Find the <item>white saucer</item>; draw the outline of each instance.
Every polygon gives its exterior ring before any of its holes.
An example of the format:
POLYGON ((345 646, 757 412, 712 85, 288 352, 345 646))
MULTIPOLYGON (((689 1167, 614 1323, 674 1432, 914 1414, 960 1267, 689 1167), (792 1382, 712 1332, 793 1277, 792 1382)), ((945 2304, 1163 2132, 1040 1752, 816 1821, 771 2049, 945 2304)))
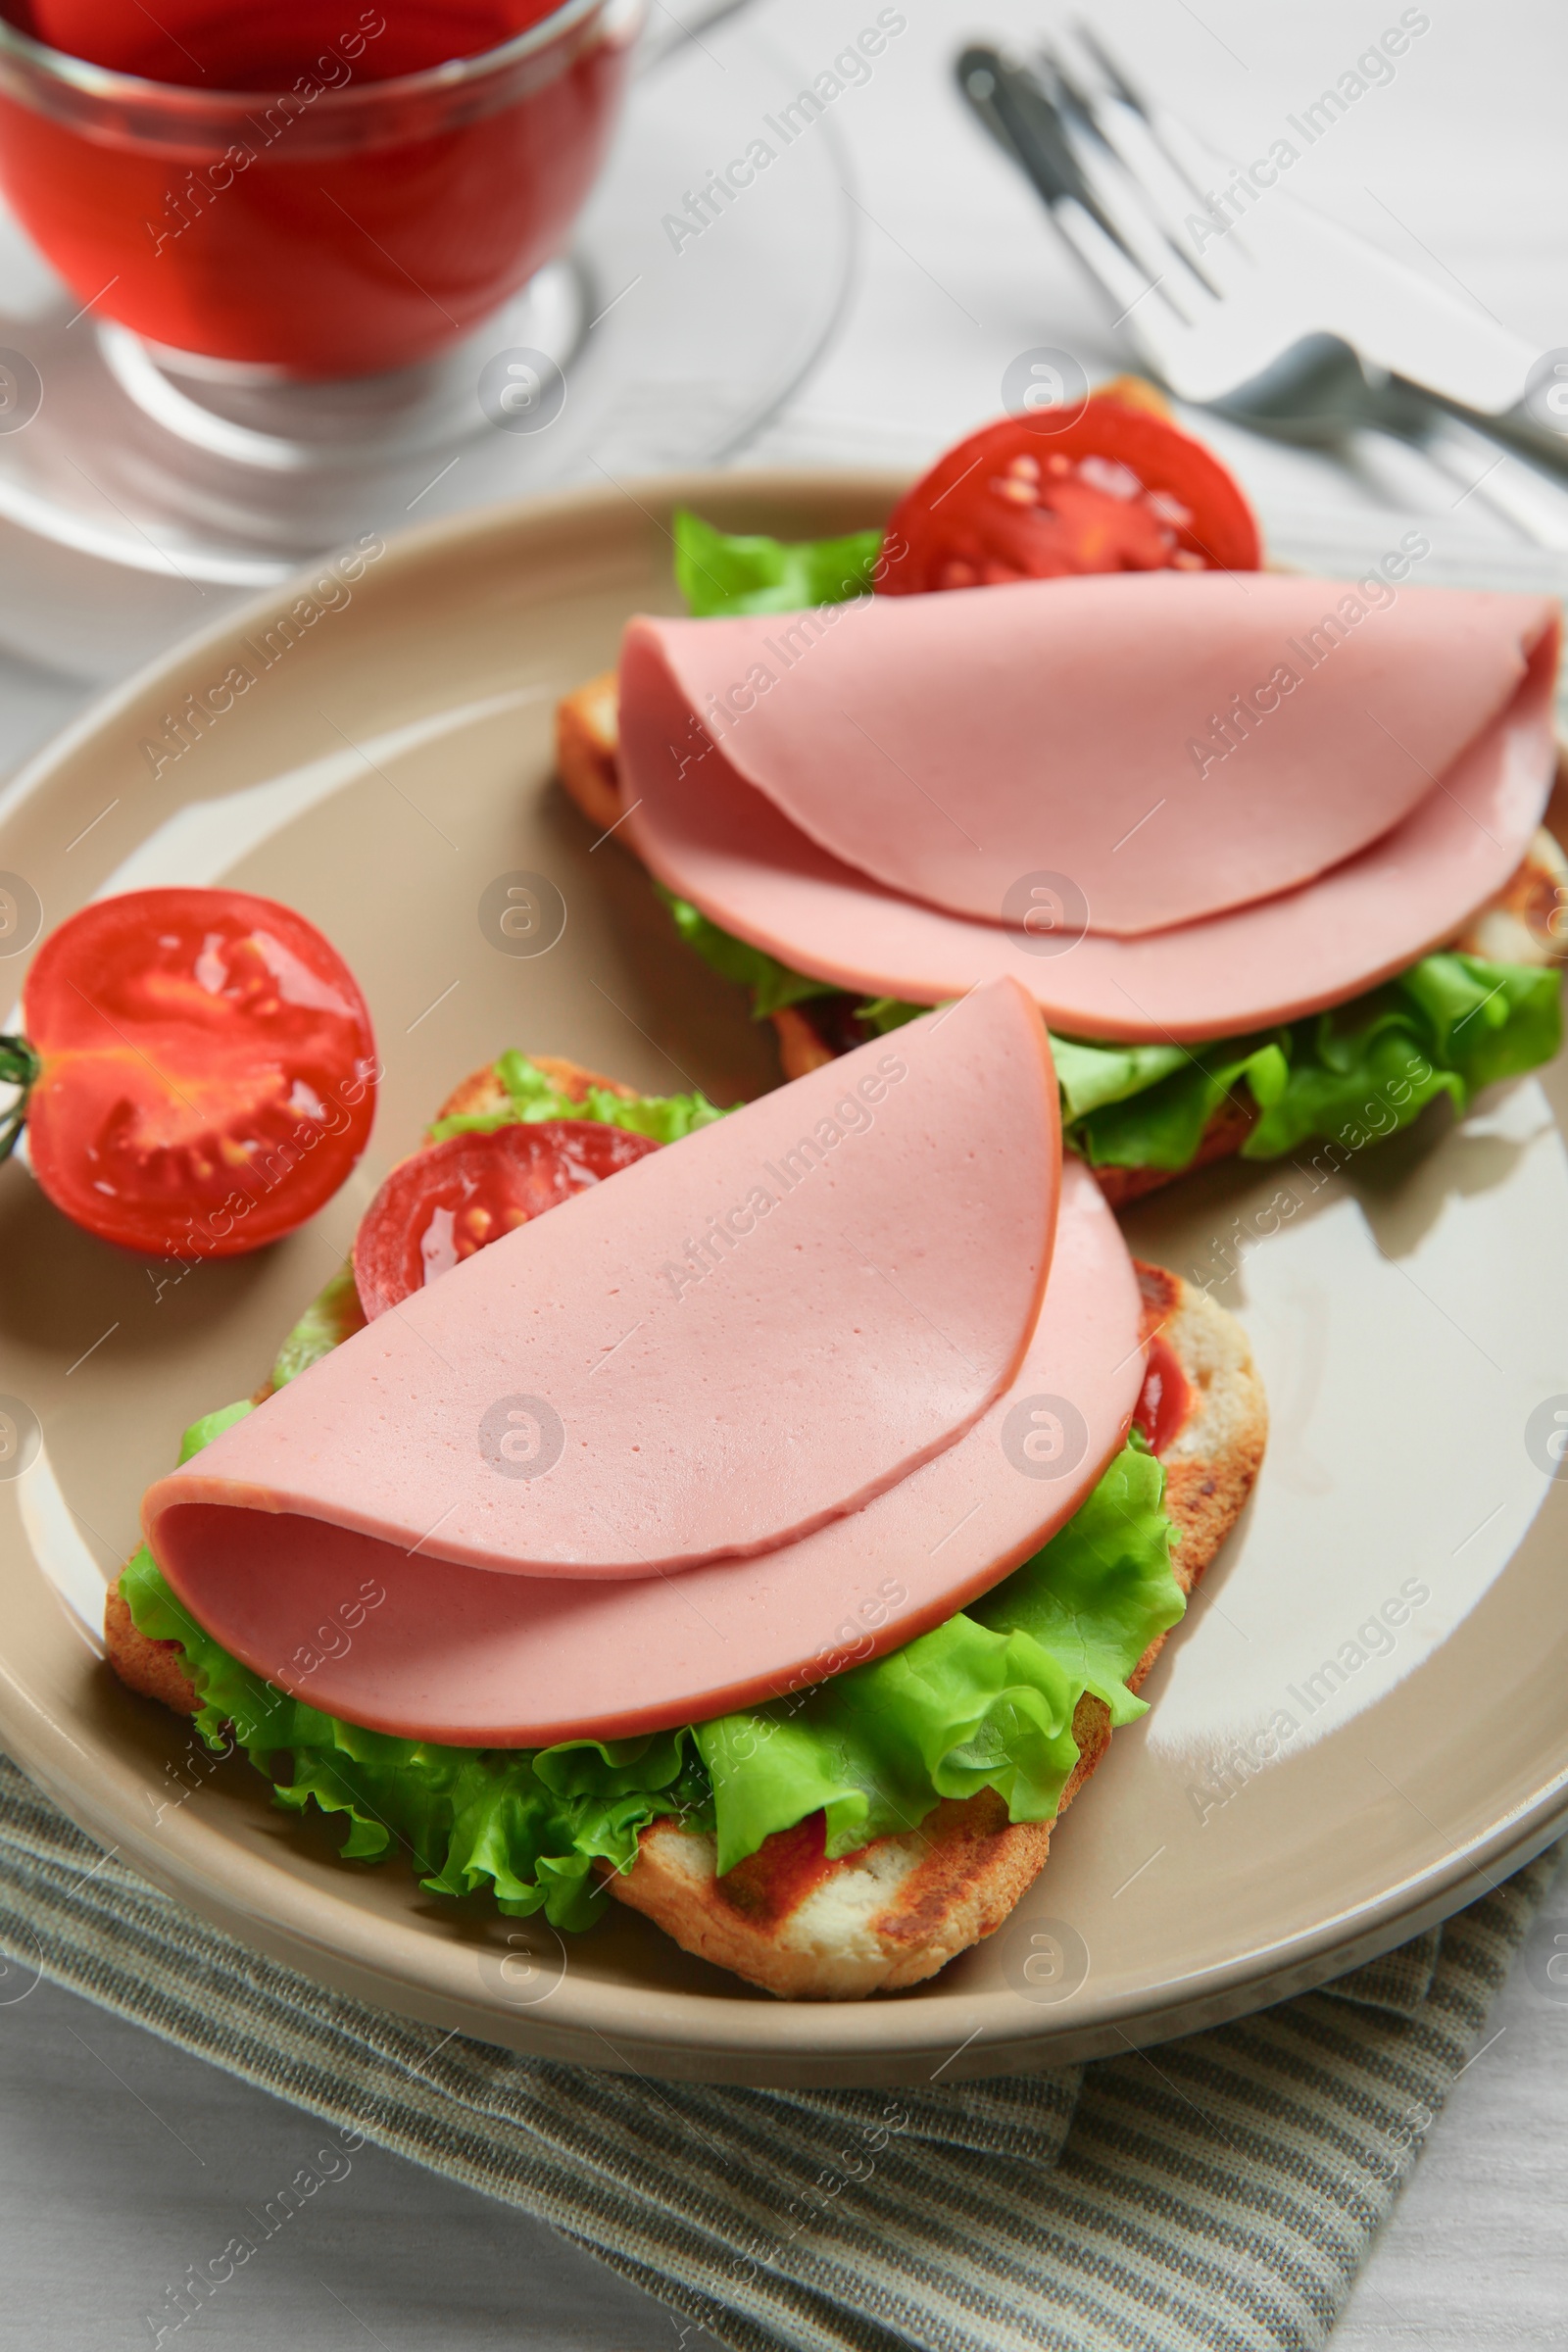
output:
POLYGON ((816 358, 839 314, 852 263, 854 218, 832 123, 821 119, 794 137, 718 217, 692 234, 684 196, 754 139, 800 83, 788 61, 754 31, 737 24, 634 83, 611 160, 564 261, 552 265, 478 332, 422 368, 333 385, 291 385, 254 371, 161 353, 112 321, 100 321, 46 269, 12 220, 0 215, 0 353, 19 352, 42 382, 42 404, 20 429, 0 430, 0 642, 50 666, 109 677, 322 552, 359 536, 575 478, 633 474, 713 461, 738 446, 774 411, 816 358))

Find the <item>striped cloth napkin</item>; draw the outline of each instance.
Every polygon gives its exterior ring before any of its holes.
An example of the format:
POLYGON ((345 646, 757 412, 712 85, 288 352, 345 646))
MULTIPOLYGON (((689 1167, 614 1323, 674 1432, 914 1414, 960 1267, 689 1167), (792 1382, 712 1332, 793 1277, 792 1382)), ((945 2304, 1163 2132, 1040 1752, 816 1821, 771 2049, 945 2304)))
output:
POLYGON ((720 2341, 748 2352, 1274 2352, 1322 2346, 1553 1876, 1549 1851, 1448 1922, 1331 1985, 1234 2025, 1078 2068, 920 2090, 775 2091, 700 2087, 531 2060, 335 1995, 220 1935, 99 1848, 0 1757, 0 1943, 9 1999, 41 1973, 318 2116, 543 2219, 720 2341))

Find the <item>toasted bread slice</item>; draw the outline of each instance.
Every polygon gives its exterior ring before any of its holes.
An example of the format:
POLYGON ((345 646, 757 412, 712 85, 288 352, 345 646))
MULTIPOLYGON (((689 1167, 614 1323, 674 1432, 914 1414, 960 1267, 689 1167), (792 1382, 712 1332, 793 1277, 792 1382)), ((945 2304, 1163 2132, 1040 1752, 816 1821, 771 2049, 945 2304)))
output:
POLYGON ((623 812, 618 776, 618 678, 613 668, 595 677, 558 704, 556 717, 556 744, 559 774, 566 792, 597 831, 607 831, 616 823, 623 812))
POLYGON ((1499 961, 1542 967, 1568 961, 1568 859, 1554 835, 1544 825, 1538 829, 1522 863, 1497 895, 1476 914, 1455 944, 1462 951, 1499 961))
MULTIPOLYGON (((1568 858, 1551 833, 1542 826, 1512 877, 1453 944, 1462 951, 1522 964, 1544 966, 1568 961, 1568 858)), ((560 778, 571 798, 601 832, 612 826, 623 811, 618 780, 618 689, 615 671, 592 679, 557 707, 557 744, 560 778)), ((853 1000, 834 995, 776 1011, 770 1016, 778 1039, 781 1067, 786 1080, 808 1074, 861 1039, 853 1035, 853 1000)), ((1245 1102, 1227 1102, 1211 1116, 1193 1159, 1177 1170, 1102 1167, 1092 1170, 1107 1201, 1115 1208, 1165 1186, 1191 1170, 1239 1152, 1257 1114, 1245 1102)))
MULTIPOLYGON (((912 1835, 880 1838, 838 1862, 824 1860, 824 1818, 819 1812, 791 1831, 775 1835, 754 1855, 718 1879, 713 1836, 661 1820, 643 1831, 631 1874, 607 1880, 611 1894, 649 1917, 683 1948, 784 1999, 853 1999, 915 1984, 1003 1925, 1046 1862, 1050 1824, 1008 1824, 1004 1800, 988 1789, 973 1798, 942 1801, 912 1835)), ((1064 1806, 1108 1740, 1103 1706, 1086 1697, 1074 1718, 1074 1732, 1083 1754, 1062 1797, 1064 1806)))
MULTIPOLYGON (((885 1837, 837 1861, 825 1859, 822 1815, 767 1839, 756 1854, 719 1879, 712 1837, 665 1819, 644 1830, 631 1873, 606 1877, 611 1894, 650 1917, 686 1949, 786 1998, 856 1998, 917 1984, 1002 1925, 1046 1862, 1052 1823, 1008 1823, 1002 1799, 989 1790, 966 1800, 945 1800, 910 1834, 885 1837)), ((1234 1525, 1255 1481, 1266 1439, 1266 1404, 1242 1327, 1204 1293, 1160 1268, 1140 1264, 1145 1339, 1160 1330, 1188 1379, 1193 1408, 1165 1450, 1166 1507, 1174 1525, 1173 1566, 1184 1592, 1191 1592, 1234 1525)), ((1108 1715, 1102 1702, 1086 1693, 1073 1718, 1080 1758, 1063 1793, 1057 1817, 1085 1784, 1110 1741, 1108 1715)), ((1130 1679, 1134 1690, 1144 1683, 1163 1643, 1155 1640, 1130 1679)))
POLYGON ((1163 392, 1151 380, 1137 375, 1123 373, 1102 381, 1095 387, 1092 398, 1113 400, 1124 406, 1142 410, 1174 422, 1173 411, 1163 392))
POLYGON ((194 1684, 184 1668, 180 1646, 175 1641, 155 1641, 137 1630, 118 1580, 109 1589, 106 1598, 104 1629, 106 1655, 118 1678, 133 1691, 157 1700, 176 1713, 195 1715, 200 1705, 194 1684))
POLYGON ((770 1016, 777 1036, 781 1066, 786 1080, 793 1080, 806 1075, 835 1058, 837 1051, 798 1005, 777 1010, 770 1016))
POLYGON ((1245 1098, 1224 1100, 1206 1123, 1194 1155, 1181 1168, 1174 1170, 1145 1166, 1102 1166, 1090 1168, 1104 1198, 1113 1209, 1165 1187, 1177 1177, 1238 1152, 1256 1120, 1257 1112, 1245 1098))

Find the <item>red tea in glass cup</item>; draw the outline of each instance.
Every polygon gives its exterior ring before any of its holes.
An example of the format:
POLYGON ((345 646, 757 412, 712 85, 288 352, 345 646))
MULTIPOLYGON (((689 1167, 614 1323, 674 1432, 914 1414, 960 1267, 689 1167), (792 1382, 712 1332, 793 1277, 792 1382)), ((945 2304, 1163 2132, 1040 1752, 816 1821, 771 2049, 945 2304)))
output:
POLYGON ((416 364, 475 326, 561 250, 596 174, 617 108, 643 0, 158 0, 156 16, 132 0, 0 0, 0 188, 29 235, 94 318, 112 318, 164 349, 318 379, 360 375, 416 364))

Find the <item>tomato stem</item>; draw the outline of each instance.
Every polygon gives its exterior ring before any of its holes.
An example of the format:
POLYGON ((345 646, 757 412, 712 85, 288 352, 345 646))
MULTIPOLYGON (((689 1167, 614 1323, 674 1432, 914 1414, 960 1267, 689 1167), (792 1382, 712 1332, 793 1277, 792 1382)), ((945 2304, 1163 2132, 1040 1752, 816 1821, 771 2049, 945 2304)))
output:
POLYGON ((22 1036, 0 1034, 0 1084, 14 1085, 21 1090, 16 1101, 0 1117, 0 1163, 10 1156, 25 1122, 29 1093, 42 1068, 40 1058, 27 1040, 22 1036))

